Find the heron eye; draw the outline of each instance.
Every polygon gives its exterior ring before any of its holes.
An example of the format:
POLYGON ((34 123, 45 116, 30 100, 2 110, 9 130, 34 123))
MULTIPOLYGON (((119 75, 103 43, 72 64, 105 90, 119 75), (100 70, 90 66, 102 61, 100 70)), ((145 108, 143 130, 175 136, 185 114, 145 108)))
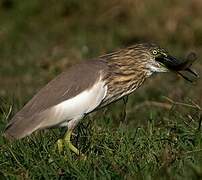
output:
POLYGON ((158 51, 157 53, 157 50, 153 50, 152 53, 153 55, 157 55, 158 51))

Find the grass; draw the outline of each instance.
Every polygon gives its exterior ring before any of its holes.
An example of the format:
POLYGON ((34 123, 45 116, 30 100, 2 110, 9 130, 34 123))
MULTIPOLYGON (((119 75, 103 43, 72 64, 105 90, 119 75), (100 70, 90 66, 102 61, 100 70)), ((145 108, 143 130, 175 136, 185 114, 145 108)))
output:
POLYGON ((84 119, 84 122, 77 129, 76 135, 73 139, 75 144, 86 154, 88 160, 84 160, 74 154, 67 149, 60 155, 57 149, 55 142, 62 133, 58 130, 52 130, 49 132, 41 132, 32 136, 16 142, 12 144, 6 141, 1 137, 0 143, 2 144, 0 152, 0 164, 2 177, 12 178, 49 179, 63 179, 67 178, 76 179, 164 179, 196 179, 202 176, 201 170, 202 156, 202 135, 200 121, 197 117, 199 112, 195 110, 195 119, 191 120, 184 116, 174 108, 167 113, 162 119, 157 118, 157 113, 149 109, 150 113, 144 125, 140 126, 131 126, 132 122, 124 123, 113 122, 110 114, 100 117, 93 117, 84 119), (158 119, 161 121, 155 121, 158 119))
MULTIPOLYGON (((124 103, 120 101, 83 119, 75 131, 72 141, 87 157, 87 161, 66 150, 60 155, 55 144, 58 138, 62 137, 65 131, 64 129, 54 129, 38 132, 22 140, 10 143, 0 135, 0 179, 143 179, 202 179, 202 151, 201 108, 202 98, 201 93, 202 89, 201 80, 194 84, 190 84, 170 73, 166 73, 153 77, 132 95, 130 95, 126 110, 127 114, 125 119, 123 115, 124 103)), ((3 134, 5 126, 14 113, 22 107, 38 89, 60 72, 72 65, 85 59, 92 58, 117 48, 142 41, 154 41, 167 48, 172 54, 183 57, 190 48, 197 51, 199 57, 202 49, 200 39, 202 33, 201 20, 201 1, 164 1, 150 1, 114 0, 107 2, 89 0, 87 4, 82 1, 63 1, 59 3, 53 0, 42 2, 38 0, 28 1, 21 1, 3 0, 0 9, 0 58, 1 62, 0 71, 0 134, 3 134)), ((199 60, 195 66, 199 74, 202 69, 201 63, 199 60)))

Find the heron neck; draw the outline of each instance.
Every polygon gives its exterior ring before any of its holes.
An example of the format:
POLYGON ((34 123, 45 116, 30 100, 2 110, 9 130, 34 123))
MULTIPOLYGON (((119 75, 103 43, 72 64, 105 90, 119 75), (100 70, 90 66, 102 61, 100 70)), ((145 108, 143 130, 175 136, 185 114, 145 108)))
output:
POLYGON ((115 54, 109 55, 106 59, 106 56, 104 60, 108 67, 105 74, 105 79, 104 77, 107 87, 107 94, 104 100, 104 105, 108 104, 121 98, 126 95, 130 94, 143 84, 143 83, 152 73, 146 68, 143 67, 147 67, 143 64, 145 63, 139 63, 137 59, 137 61, 130 55, 126 53, 125 55, 115 54))

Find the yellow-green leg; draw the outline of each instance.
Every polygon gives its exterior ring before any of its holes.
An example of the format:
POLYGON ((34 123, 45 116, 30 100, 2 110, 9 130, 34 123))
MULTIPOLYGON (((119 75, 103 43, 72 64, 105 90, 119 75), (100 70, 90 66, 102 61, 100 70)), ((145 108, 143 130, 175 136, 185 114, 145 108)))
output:
POLYGON ((59 139, 57 142, 58 149, 60 153, 62 152, 64 147, 64 143, 66 143, 68 148, 72 151, 78 155, 80 155, 80 153, 78 149, 71 143, 71 139, 72 131, 74 130, 70 129, 65 133, 64 139, 59 139))
POLYGON ((64 142, 67 143, 68 148, 78 155, 80 154, 79 150, 71 143, 71 140, 72 130, 68 130, 65 134, 64 138, 64 142))

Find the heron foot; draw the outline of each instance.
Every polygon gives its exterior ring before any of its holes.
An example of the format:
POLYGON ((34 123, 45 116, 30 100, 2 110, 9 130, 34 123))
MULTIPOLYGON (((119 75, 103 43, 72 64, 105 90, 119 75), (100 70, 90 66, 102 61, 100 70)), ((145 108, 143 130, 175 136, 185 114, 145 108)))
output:
POLYGON ((79 156, 81 156, 82 159, 86 160, 86 156, 79 151, 71 142, 71 140, 72 130, 68 130, 65 135, 64 138, 65 139, 60 139, 57 141, 57 145, 59 153, 62 153, 64 150, 65 145, 67 147, 72 151, 79 156))

